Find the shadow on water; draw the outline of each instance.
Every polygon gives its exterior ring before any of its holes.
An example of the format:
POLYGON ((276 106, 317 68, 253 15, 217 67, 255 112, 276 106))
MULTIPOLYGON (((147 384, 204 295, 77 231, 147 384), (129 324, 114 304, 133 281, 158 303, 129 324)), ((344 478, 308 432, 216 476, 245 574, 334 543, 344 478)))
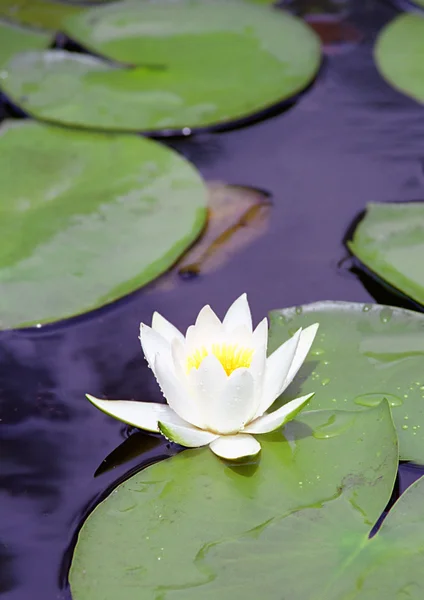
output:
MULTIPOLYGON (((394 304, 385 290, 339 264, 346 254, 340 235, 367 202, 424 196, 422 173, 422 142, 424 130, 421 107, 390 88, 380 77, 372 61, 372 44, 379 29, 397 12, 381 0, 351 3, 350 19, 360 31, 362 40, 347 51, 328 55, 326 66, 313 85, 290 110, 275 113, 236 130, 165 141, 190 158, 208 181, 231 181, 269 191, 274 201, 268 233, 243 249, 215 271, 190 279, 183 279, 171 290, 150 286, 115 304, 113 309, 96 312, 62 326, 35 330, 7 331, 0 333, 1 490, 0 557, 3 563, 0 585, 3 600, 64 600, 70 593, 64 588, 71 549, 84 516, 105 494, 131 473, 176 451, 162 440, 136 432, 128 435, 128 428, 95 410, 84 397, 87 392, 102 397, 162 402, 161 394, 142 356, 138 339, 139 321, 149 323, 154 309, 162 313, 184 331, 202 306, 209 303, 220 315, 241 292, 248 292, 256 323, 270 309, 329 299, 394 304)), ((404 463, 399 470, 399 492, 424 471, 419 467, 404 463)), ((0 102, 1 118, 20 117, 11 106, 0 102)))

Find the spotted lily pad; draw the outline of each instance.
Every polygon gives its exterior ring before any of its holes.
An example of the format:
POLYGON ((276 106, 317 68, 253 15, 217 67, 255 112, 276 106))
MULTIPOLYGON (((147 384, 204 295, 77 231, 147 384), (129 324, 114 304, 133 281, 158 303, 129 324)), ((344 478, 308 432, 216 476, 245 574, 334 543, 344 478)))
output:
MULTIPOLYGON (((325 598, 300 594, 312 576, 306 563, 303 576, 291 571, 295 559, 302 561, 302 552, 296 552, 292 559, 280 550, 300 541, 286 536, 264 546, 261 537, 269 526, 282 520, 297 517, 299 525, 304 524, 301 541, 319 554, 327 549, 327 544, 312 544, 308 531, 311 516, 343 496, 350 507, 353 530, 370 529, 388 502, 397 468, 397 449, 396 438, 387 403, 383 403, 376 408, 353 413, 331 411, 303 414, 285 428, 284 433, 278 432, 261 438, 262 448, 259 464, 228 466, 216 458, 209 449, 189 450, 138 473, 117 488, 89 517, 80 531, 69 576, 73 600, 133 600, 135 589, 139 600, 162 598, 189 600, 233 600, 237 599, 256 600, 261 596, 270 600, 281 600, 283 588, 290 599, 325 598), (271 578, 262 578, 267 561, 280 562, 271 578), (297 584, 288 589, 285 582, 293 580, 297 574, 297 584), (252 568, 258 581, 253 583, 252 568), (226 551, 233 542, 232 553, 226 551)), ((351 547, 349 526, 337 520, 334 525, 328 524, 327 536, 333 534, 334 556, 321 577, 329 583, 334 570, 334 558, 347 556, 351 547)))
POLYGON ((49 322, 79 314, 111 302, 146 284, 171 266, 200 233, 206 217, 206 189, 201 178, 192 165, 171 150, 150 140, 131 136, 111 136, 78 132, 46 126, 32 122, 21 122, 17 125, 3 126, 0 131, 0 185, 2 192, 0 202, 0 327, 7 328, 49 322))
POLYGON ((423 259, 424 251, 424 203, 420 202, 412 203, 369 204, 364 217, 354 232, 353 238, 348 244, 349 249, 363 264, 380 278, 401 292, 420 304, 424 306, 424 263, 423 259))
POLYGON ((378 404, 384 397, 389 401, 400 444, 400 459, 424 463, 424 315, 411 311, 375 305, 339 302, 319 302, 310 305, 271 312, 270 350, 275 349, 297 329, 319 321, 320 327, 310 353, 294 382, 283 396, 283 400, 313 391, 315 395, 309 405, 310 409, 327 409, 332 407, 344 410, 358 410, 378 404))
POLYGON ((0 67, 5 63, 15 54, 23 51, 43 49, 48 47, 53 41, 53 36, 51 33, 38 31, 20 27, 4 22, 0 22, 0 67))
POLYGON ((309 84, 319 68, 321 56, 319 38, 305 23, 288 13, 239 2, 220 0, 210 3, 200 0, 184 0, 175 4, 159 0, 153 3, 121 3, 89 10, 86 18, 67 19, 67 31, 83 45, 112 59, 131 64, 138 64, 138 68, 128 68, 97 57, 57 50, 22 54, 12 59, 7 65, 2 82, 3 91, 25 111, 37 118, 69 125, 110 130, 135 131, 180 131, 185 128, 205 128, 243 120, 297 94, 309 84))
POLYGON ((394 87, 419 102, 424 103, 424 17, 417 14, 401 14, 384 28, 378 37, 374 53, 377 66, 383 77, 394 87))
POLYGON ((0 0, 0 18, 4 18, 20 24, 56 31, 61 29, 65 18, 80 13, 82 9, 70 3, 64 2, 55 2, 47 0, 0 0))

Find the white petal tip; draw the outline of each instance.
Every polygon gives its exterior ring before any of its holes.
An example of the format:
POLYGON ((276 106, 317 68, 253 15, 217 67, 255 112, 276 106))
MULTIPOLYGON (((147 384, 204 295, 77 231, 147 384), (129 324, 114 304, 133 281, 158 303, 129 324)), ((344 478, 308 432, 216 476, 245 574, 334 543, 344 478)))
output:
POLYGON ((231 461, 238 461, 256 457, 261 450, 261 445, 252 435, 240 434, 224 436, 219 437, 214 441, 210 445, 211 450, 220 458, 231 461))
POLYGON ((158 423, 158 429, 166 439, 185 447, 195 448, 205 446, 211 443, 218 437, 216 434, 196 428, 187 423, 184 425, 180 425, 168 422, 160 421, 158 423))

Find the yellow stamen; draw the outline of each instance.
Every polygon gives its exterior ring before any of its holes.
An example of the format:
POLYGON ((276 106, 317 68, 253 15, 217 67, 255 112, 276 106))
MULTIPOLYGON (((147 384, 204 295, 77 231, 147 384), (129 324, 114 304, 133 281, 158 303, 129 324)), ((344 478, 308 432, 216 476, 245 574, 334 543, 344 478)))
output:
POLYGON ((243 367, 248 368, 250 367, 254 351, 252 348, 248 348, 234 344, 227 344, 213 344, 210 351, 209 351, 203 346, 199 348, 188 357, 187 362, 187 372, 190 372, 192 368, 198 369, 206 356, 213 355, 218 359, 228 376, 237 369, 243 367))

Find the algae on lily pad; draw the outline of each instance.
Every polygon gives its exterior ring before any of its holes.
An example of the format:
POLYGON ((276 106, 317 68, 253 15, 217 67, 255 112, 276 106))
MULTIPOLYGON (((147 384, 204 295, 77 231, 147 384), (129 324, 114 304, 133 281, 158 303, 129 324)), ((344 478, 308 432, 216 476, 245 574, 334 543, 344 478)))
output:
POLYGON ((49 32, 43 32, 21 27, 8 23, 0 21, 0 67, 10 59, 14 55, 20 52, 31 50, 35 50, 47 48, 53 41, 53 34, 49 32))
POLYGON ((144 285, 169 268, 198 236, 206 218, 206 188, 200 176, 193 166, 173 151, 152 141, 134 136, 112 136, 67 130, 26 121, 3 126, 0 131, 1 243, 0 252, 0 328, 7 328, 50 322, 79 314, 112 302, 144 285))
POLYGON ((4 18, 19 24, 24 25, 31 26, 54 31, 61 30, 65 18, 80 13, 83 9, 68 2, 53 1, 47 0, 0 0, 0 18, 4 18))
MULTIPOLYGON (((350 505, 355 526, 369 529, 384 509, 390 496, 397 469, 397 443, 388 405, 383 401, 377 408, 353 413, 330 411, 302 413, 282 431, 262 437, 262 451, 258 463, 230 467, 218 459, 206 448, 186 451, 136 474, 111 493, 90 515, 80 531, 70 573, 73 600, 133 600, 135 589, 138 600, 161 598, 224 600, 257 600, 259 583, 267 600, 280 600, 294 560, 280 554, 280 549, 297 541, 284 536, 275 544, 262 545, 260 537, 268 526, 291 516, 310 526, 310 515, 320 511, 323 504, 343 496, 350 505), (255 553, 254 563, 247 559, 241 573, 233 569, 239 566, 237 552, 221 561, 220 549, 243 535, 240 551, 255 553), (263 579, 264 561, 280 561, 272 579, 263 579), (257 580, 254 585, 251 578, 253 568, 257 580)), ((344 529, 338 521, 327 529, 334 534, 334 554, 341 559, 349 550, 350 531, 347 523, 344 529)), ((299 575, 297 583, 300 590, 310 577, 308 565, 303 564, 307 577, 299 575)), ((310 547, 320 554, 323 550, 322 543, 310 547)), ((307 596, 290 594, 286 597, 305 600, 307 596)), ((301 539, 308 546, 309 535, 306 530, 301 539)), ((296 560, 303 560, 300 551, 296 560)))
POLYGON ((417 14, 401 14, 383 29, 377 40, 374 52, 376 64, 383 77, 395 88, 419 102, 424 103, 424 17, 417 14))
POLYGON ((162 1, 152 3, 120 3, 95 9, 67 21, 67 31, 83 45, 112 59, 138 65, 137 69, 121 66, 97 57, 57 50, 22 54, 13 58, 5 68, 2 88, 12 101, 36 118, 73 126, 118 131, 177 131, 223 125, 245 119, 299 93, 310 83, 319 68, 321 57, 319 38, 304 22, 285 12, 239 2, 221 0, 211 3, 200 0, 185 0, 176 4, 162 1), (112 12, 111 22, 106 16, 112 12))
POLYGON ((316 392, 309 405, 309 410, 336 408, 343 410, 360 410, 375 405, 385 398, 389 401, 400 443, 400 459, 424 463, 424 315, 417 312, 377 305, 342 302, 318 302, 312 304, 271 312, 269 353, 300 328, 318 322, 319 329, 311 350, 295 380, 282 397, 282 402, 310 392, 316 392))
POLYGON ((355 230, 353 238, 348 244, 350 251, 369 269, 385 281, 423 306, 424 303, 424 202, 418 202, 404 203, 369 204, 364 217, 355 230))

